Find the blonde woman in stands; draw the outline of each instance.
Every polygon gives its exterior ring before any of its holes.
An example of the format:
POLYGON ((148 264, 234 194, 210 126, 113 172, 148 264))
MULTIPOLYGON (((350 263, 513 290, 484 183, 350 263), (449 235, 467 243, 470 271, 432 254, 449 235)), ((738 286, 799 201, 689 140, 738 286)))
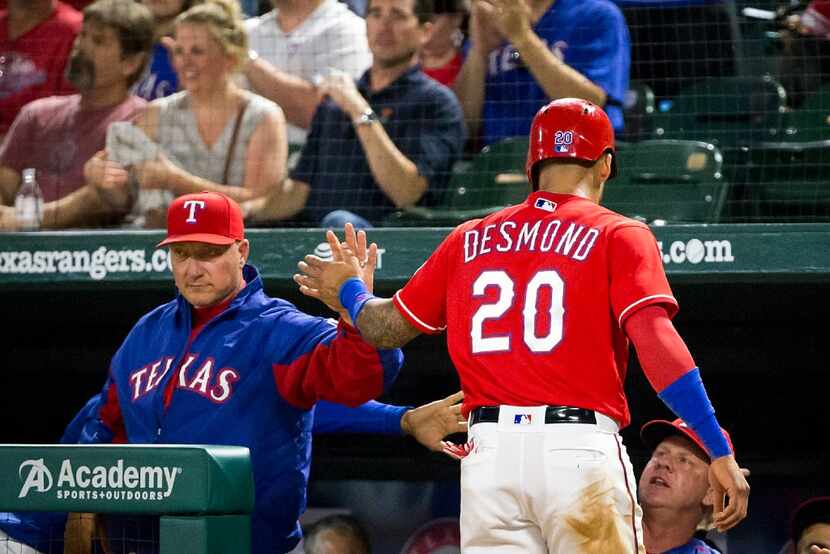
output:
POLYGON ((133 225, 145 227, 163 227, 167 205, 174 197, 193 192, 212 191, 223 193, 240 202, 264 195, 279 185, 283 178, 287 156, 286 126, 282 110, 271 101, 240 88, 234 82, 233 76, 247 58, 248 45, 238 6, 233 0, 211 0, 192 8, 177 17, 169 45, 182 92, 153 101, 134 126, 120 125, 110 129, 107 152, 98 155, 105 167, 93 181, 115 204, 132 202, 133 225))

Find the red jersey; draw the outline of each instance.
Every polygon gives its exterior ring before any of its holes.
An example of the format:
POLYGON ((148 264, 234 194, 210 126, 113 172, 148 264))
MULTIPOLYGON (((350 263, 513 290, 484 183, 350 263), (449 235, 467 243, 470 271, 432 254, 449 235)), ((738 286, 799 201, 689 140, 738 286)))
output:
POLYGON ((24 34, 12 40, 8 35, 8 12, 0 9, 0 134, 5 133, 22 107, 33 100, 48 96, 73 93, 74 89, 64 76, 65 67, 75 39, 82 25, 82 13, 56 0, 54 10, 48 18, 24 34))
POLYGON ((830 38, 830 0, 812 0, 803 13, 801 17, 801 23, 804 29, 808 34, 824 38, 830 38))
POLYGON ((645 306, 661 303, 673 317, 678 308, 666 278, 656 240, 648 227, 575 195, 536 192, 521 204, 457 226, 393 299, 402 315, 422 332, 435 333, 447 329, 449 353, 458 371, 465 394, 464 413, 483 405, 566 405, 595 410, 626 426, 630 419, 623 388, 628 356, 628 341, 622 329, 624 319, 645 306))
POLYGON ((454 83, 463 65, 464 59, 463 54, 459 51, 451 60, 442 66, 430 68, 426 67, 422 67, 422 71, 427 75, 438 82, 450 88, 454 83))

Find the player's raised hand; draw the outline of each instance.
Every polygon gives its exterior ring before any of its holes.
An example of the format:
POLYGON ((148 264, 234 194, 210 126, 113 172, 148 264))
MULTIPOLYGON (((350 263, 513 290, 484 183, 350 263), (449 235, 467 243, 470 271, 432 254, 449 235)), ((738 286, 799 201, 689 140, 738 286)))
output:
POLYGON ((376 269, 378 257, 378 248, 376 243, 367 246, 367 236, 365 230, 360 230, 356 232, 354 226, 350 223, 346 223, 344 230, 344 240, 341 244, 341 253, 344 248, 351 250, 358 259, 360 271, 359 276, 363 281, 370 293, 373 292, 374 271, 376 269))
POLYGON ((461 415, 461 409, 464 393, 460 391, 443 399, 406 411, 401 420, 401 427, 404 433, 411 435, 423 445, 431 450, 439 452, 443 451, 443 439, 450 434, 467 432, 467 422, 461 415))
POLYGON ((294 280, 298 285, 302 294, 319 299, 332 309, 339 312, 347 322, 351 322, 339 299, 340 288, 349 278, 373 279, 373 273, 377 258, 377 246, 373 244, 362 258, 358 257, 357 252, 366 252, 366 242, 365 233, 362 233, 362 241, 351 224, 346 224, 345 247, 331 229, 325 234, 332 253, 331 260, 324 260, 316 256, 308 255, 297 264, 302 274, 294 274, 294 280))
POLYGON ((302 294, 319 299, 335 311, 343 312, 343 308, 339 299, 339 289, 346 280, 360 275, 360 264, 353 252, 347 248, 343 248, 339 240, 332 231, 328 231, 326 237, 331 249, 332 259, 325 260, 313 255, 308 255, 298 263, 298 267, 302 273, 294 275, 294 280, 298 285, 302 294))
POLYGON ((719 457, 712 461, 709 468, 709 476, 710 486, 715 490, 714 523, 719 532, 724 532, 736 525, 746 517, 748 506, 748 499, 750 488, 744 473, 736 462, 733 455, 719 457))

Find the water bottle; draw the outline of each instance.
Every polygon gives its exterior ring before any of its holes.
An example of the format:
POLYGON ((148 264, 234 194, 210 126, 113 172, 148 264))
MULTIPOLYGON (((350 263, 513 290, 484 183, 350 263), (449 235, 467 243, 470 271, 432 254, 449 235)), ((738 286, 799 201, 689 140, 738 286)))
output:
POLYGON ((36 173, 34 168, 28 168, 23 170, 22 175, 22 182, 15 199, 15 207, 17 222, 22 230, 36 230, 40 228, 42 220, 42 215, 43 197, 39 186, 36 179, 36 173))

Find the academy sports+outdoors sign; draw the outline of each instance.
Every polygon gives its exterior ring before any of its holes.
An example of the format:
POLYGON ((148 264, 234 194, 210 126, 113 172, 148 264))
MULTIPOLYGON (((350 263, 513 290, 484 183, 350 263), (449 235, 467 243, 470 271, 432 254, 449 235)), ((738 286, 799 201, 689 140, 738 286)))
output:
POLYGON ((52 494, 58 500, 67 499, 159 501, 172 495, 175 485, 176 477, 184 471, 182 467, 154 466, 124 466, 124 459, 119 459, 111 466, 99 465, 92 467, 85 465, 73 466, 72 458, 64 458, 61 462, 57 478, 53 478, 52 473, 45 463, 44 458, 26 460, 21 463, 18 473, 23 483, 18 498, 27 498, 30 492, 52 494))
POLYGON ((253 506, 253 488, 248 448, 241 447, 215 446, 142 446, 132 445, 80 446, 0 445, 0 511, 52 511, 154 513, 191 513, 240 514, 249 513, 253 506))

